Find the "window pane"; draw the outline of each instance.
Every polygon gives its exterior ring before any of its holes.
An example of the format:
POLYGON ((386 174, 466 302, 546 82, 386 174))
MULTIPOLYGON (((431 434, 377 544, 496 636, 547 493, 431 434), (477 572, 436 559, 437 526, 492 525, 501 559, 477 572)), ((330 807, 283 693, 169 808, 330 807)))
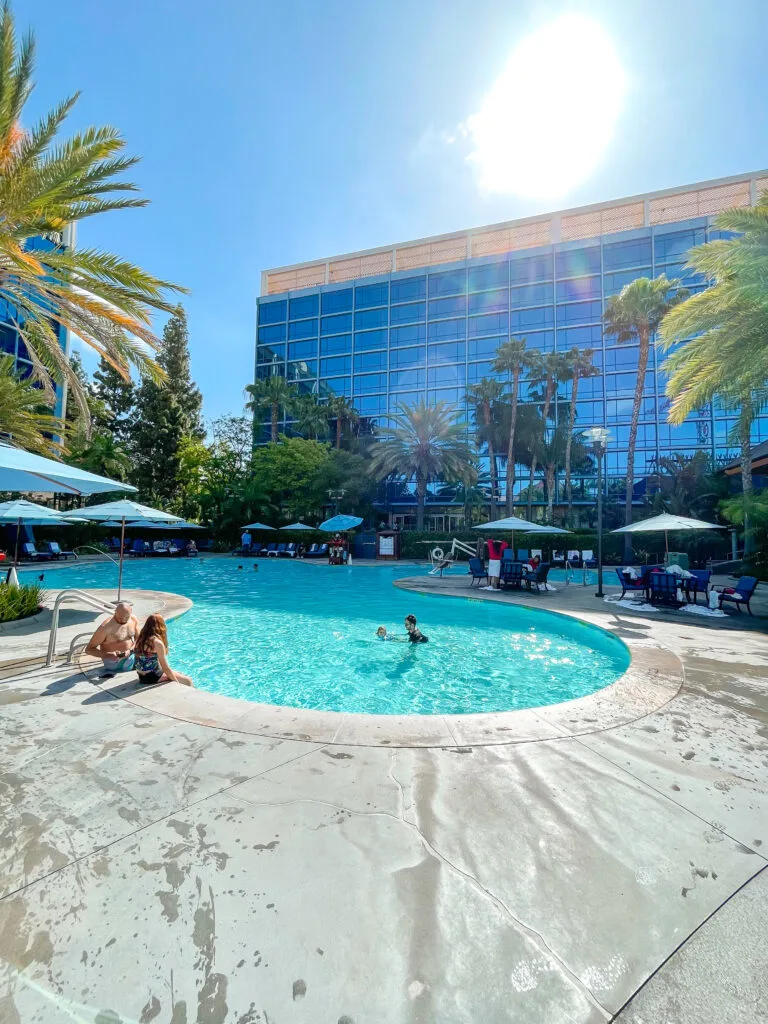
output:
POLYGON ((649 265, 651 261, 651 241, 648 237, 622 242, 603 245, 603 264, 606 271, 617 269, 649 265))
POLYGON ((279 301, 263 303, 259 303, 259 325, 278 323, 277 322, 286 320, 287 303, 284 299, 279 301))
POLYGON ((428 362, 431 364, 449 362, 464 362, 466 357, 466 343, 462 341, 454 343, 433 345, 428 345, 428 362))
POLYGON ((439 401, 446 403, 449 407, 455 407, 459 412, 459 406, 464 404, 464 395, 459 389, 442 389, 428 392, 427 399, 428 405, 432 406, 436 405, 439 401))
POLYGON ((320 374, 322 377, 333 376, 343 374, 349 374, 351 371, 351 356, 340 356, 340 357, 320 359, 320 374))
POLYGON ((412 345, 426 340, 426 325, 420 323, 419 325, 400 327, 393 327, 390 331, 390 346, 394 347, 412 345))
POLYGON ((466 378, 464 363, 459 365, 441 366, 428 369, 428 387, 451 386, 464 386, 466 378))
POLYGON ((288 348, 288 360, 296 359, 311 358, 317 357, 317 339, 311 339, 313 340, 294 343, 289 343, 288 348))
POLYGON ((352 331, 352 313, 330 316, 324 316, 321 320, 321 335, 331 334, 352 331))
POLYGON ((618 348, 606 349, 604 355, 606 371, 629 370, 636 370, 638 364, 639 354, 639 347, 626 345, 618 348))
POLYGON ((553 263, 551 255, 543 256, 528 257, 510 260, 510 284, 522 284, 530 282, 547 281, 552 279, 553 271, 553 263))
POLYGON ((369 417, 372 416, 384 415, 387 411, 387 395, 373 396, 361 397, 357 403, 357 408, 361 415, 369 417))
POLYGON ((574 346, 579 347, 597 347, 602 349, 602 328, 597 325, 589 327, 578 327, 567 329, 558 328, 557 335, 557 345, 558 351, 564 351, 574 346))
POLYGON ((389 282, 362 286, 355 288, 355 309, 364 309, 372 307, 386 305, 389 300, 389 282))
POLYGON ((314 294, 291 299, 289 305, 289 319, 299 319, 318 316, 318 295, 314 294))
POLYGON ((354 360, 354 372, 358 373, 363 371, 386 370, 387 366, 388 353, 385 351, 375 351, 373 352, 365 352, 355 355, 354 360))
POLYGON ((285 345, 275 345, 271 346, 260 346, 257 350, 257 359, 258 363, 270 363, 276 361, 282 361, 285 357, 285 345))
POLYGON ((497 288, 501 286, 507 289, 509 273, 509 265, 506 261, 471 267, 468 272, 468 287, 470 292, 497 288))
POLYGON ((371 331, 355 335, 355 351, 364 351, 387 347, 387 330, 379 330, 371 331))
POLYGON ((433 297, 457 294, 463 294, 466 289, 466 271, 462 268, 461 270, 430 274, 429 277, 429 297, 433 297))
POLYGON ((531 328, 551 326, 554 322, 554 308, 550 306, 520 310, 513 310, 510 314, 510 330, 514 332, 531 328))
POLYGON ((470 295, 468 303, 468 311, 470 314, 487 313, 498 311, 507 311, 509 303, 509 294, 507 289, 502 290, 488 291, 470 295))
POLYGON ((558 281, 556 287, 557 302, 562 302, 601 297, 601 287, 600 278, 596 277, 582 278, 563 282, 558 281))
POLYGON ((425 385, 425 369, 411 369, 409 370, 402 370, 395 372, 390 372, 390 388, 394 390, 410 389, 417 388, 423 389, 425 385))
POLYGON ((467 324, 468 335, 470 338, 488 334, 508 334, 508 315, 504 313, 473 317, 469 318, 467 324))
POLYGON ((555 345, 555 338, 554 331, 545 331, 543 332, 529 332, 525 334, 525 339, 529 348, 534 348, 541 351, 554 351, 555 345))
POLYGON ((429 341, 435 341, 464 338, 466 334, 466 320, 458 320, 441 321, 428 324, 428 337, 429 341))
POLYGON ((391 303, 408 302, 414 300, 426 298, 426 278, 423 276, 392 281, 391 286, 391 303))
POLYGON ((424 320, 426 315, 426 303, 422 302, 417 302, 399 306, 392 306, 390 311, 391 323, 393 325, 410 323, 424 320))
POLYGON ((429 303, 429 317, 432 318, 453 316, 466 314, 466 297, 462 295, 454 297, 431 300, 429 303))
POLYGON ((470 360, 475 359, 491 359, 495 357, 498 348, 507 338, 503 337, 489 337, 476 340, 470 339, 467 344, 468 350, 468 357, 470 360))
POLYGON ((347 312, 352 310, 353 300, 353 292, 351 288, 338 291, 328 292, 322 293, 322 314, 347 312))
POLYGON ((327 338, 321 338, 320 343, 320 352, 321 356, 327 356, 352 352, 352 334, 347 334, 327 338))
POLYGON ((347 396, 348 398, 351 394, 351 377, 338 377, 340 378, 330 379, 320 381, 319 388, 319 396, 330 396, 334 394, 347 396))
POLYGON ((558 325, 565 324, 572 324, 596 322, 600 322, 602 318, 602 303, 599 301, 592 301, 557 307, 557 321, 558 325))
POLYGON ((272 326, 260 327, 258 334, 259 343, 284 342, 286 337, 286 326, 283 322, 272 326))
POLYGON ((619 293, 625 285, 639 278, 652 276, 652 272, 650 267, 646 267, 635 270, 627 270, 604 274, 604 292, 606 296, 619 293))
POLYGON ((257 366, 257 379, 265 379, 274 375, 285 376, 285 365, 281 360, 279 363, 265 364, 257 366))
POLYGON ((357 312, 355 314, 355 330, 363 330, 368 328, 372 328, 386 326, 388 322, 388 308, 372 309, 357 312))
MULTIPOLYGON (((473 384, 484 378, 491 377, 495 378, 498 376, 493 373, 492 366, 492 362, 488 362, 470 363, 467 368, 467 383, 473 384)), ((470 347, 474 343, 470 342, 470 347)))
POLYGON ((654 240, 655 257, 657 262, 663 263, 684 256, 691 247, 695 245, 703 244, 705 240, 704 228, 664 234, 656 234, 654 240))
POLYGON ((287 368, 287 378, 290 380, 304 380, 310 378, 315 378, 317 375, 317 360, 301 360, 293 362, 289 362, 287 368))
POLYGON ((554 297, 554 289, 551 283, 544 284, 535 284, 511 289, 510 294, 511 304, 512 308, 519 307, 552 304, 554 297))
POLYGON ((318 320, 316 319, 302 321, 289 323, 289 330, 288 334, 289 340, 296 340, 311 337, 316 337, 318 332, 318 320))
POLYGON ((557 278, 578 276, 599 273, 601 268, 600 255, 600 246, 558 252, 555 259, 556 267, 556 274, 557 278))
POLYGON ((357 376, 354 379, 354 394, 361 394, 382 391, 386 391, 387 381, 387 375, 384 373, 374 373, 357 376))
POLYGON ((423 346, 399 349, 395 348, 390 350, 390 368, 412 367, 417 366, 424 365, 426 356, 426 352, 423 346))

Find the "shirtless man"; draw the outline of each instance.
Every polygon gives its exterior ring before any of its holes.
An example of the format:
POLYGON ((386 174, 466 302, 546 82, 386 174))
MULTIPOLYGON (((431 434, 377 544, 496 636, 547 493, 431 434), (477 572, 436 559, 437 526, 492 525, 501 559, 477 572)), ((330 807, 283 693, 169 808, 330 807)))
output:
POLYGON ((84 653, 102 659, 104 666, 104 676, 110 676, 123 671, 130 671, 134 665, 133 650, 136 638, 139 632, 138 622, 132 611, 132 603, 123 600, 116 607, 112 618, 100 624, 88 643, 84 653))

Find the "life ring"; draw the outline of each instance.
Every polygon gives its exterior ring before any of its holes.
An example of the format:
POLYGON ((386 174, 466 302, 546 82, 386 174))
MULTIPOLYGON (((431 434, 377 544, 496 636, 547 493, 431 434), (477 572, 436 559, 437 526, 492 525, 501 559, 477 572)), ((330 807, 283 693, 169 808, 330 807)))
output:
POLYGON ((431 557, 433 561, 441 561, 445 558, 442 548, 438 547, 433 548, 431 552, 431 557))

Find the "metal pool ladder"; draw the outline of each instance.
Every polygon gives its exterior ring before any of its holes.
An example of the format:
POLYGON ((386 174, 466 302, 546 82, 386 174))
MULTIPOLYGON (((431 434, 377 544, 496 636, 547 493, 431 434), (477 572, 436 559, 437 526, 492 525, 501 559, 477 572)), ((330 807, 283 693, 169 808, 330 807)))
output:
MULTIPOLYGON (((50 667, 54 662, 59 619, 61 607, 68 598, 75 598, 88 604, 100 611, 113 612, 114 606, 95 598, 81 590, 75 589, 69 589, 59 593, 55 600, 52 615, 52 621, 50 629, 48 648, 45 666, 50 667)), ((72 656, 72 647, 70 647, 69 660, 72 656)), ((81 635, 74 639, 80 639, 81 635)))

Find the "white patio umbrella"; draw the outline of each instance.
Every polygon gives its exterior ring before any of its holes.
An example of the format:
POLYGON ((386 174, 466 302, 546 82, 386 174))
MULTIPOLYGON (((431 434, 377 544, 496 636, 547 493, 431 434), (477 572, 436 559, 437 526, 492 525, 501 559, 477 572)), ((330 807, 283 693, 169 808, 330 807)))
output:
POLYGON ((107 491, 135 492, 136 488, 128 484, 112 480, 21 449, 0 440, 0 491, 46 493, 64 493, 76 495, 89 495, 107 491))
POLYGON ((157 510, 128 499, 124 499, 94 506, 86 507, 78 510, 73 514, 91 521, 112 521, 119 520, 121 525, 118 588, 117 599, 120 600, 121 594, 124 558, 124 540, 126 524, 158 522, 167 523, 177 523, 182 522, 181 517, 174 516, 161 510, 157 510))
POLYGON ((615 530, 612 533, 624 533, 663 532, 665 536, 665 554, 669 554, 668 537, 668 531, 684 531, 726 529, 726 527, 696 519, 684 517, 667 513, 664 513, 615 530))
POLYGON ((566 534, 571 531, 560 528, 530 522, 519 517, 512 516, 478 525, 472 528, 478 530, 501 530, 510 532, 512 536, 512 547, 514 550, 514 531, 544 534, 566 534))
POLYGON ((0 503, 0 522, 16 525, 16 539, 14 559, 14 563, 18 563, 19 534, 21 525, 54 525, 67 526, 77 522, 85 522, 86 520, 75 515, 65 518, 55 510, 45 506, 22 499, 0 503))
POLYGON ((299 531, 306 531, 313 532, 317 529, 315 528, 299 522, 279 528, 282 530, 299 531))

